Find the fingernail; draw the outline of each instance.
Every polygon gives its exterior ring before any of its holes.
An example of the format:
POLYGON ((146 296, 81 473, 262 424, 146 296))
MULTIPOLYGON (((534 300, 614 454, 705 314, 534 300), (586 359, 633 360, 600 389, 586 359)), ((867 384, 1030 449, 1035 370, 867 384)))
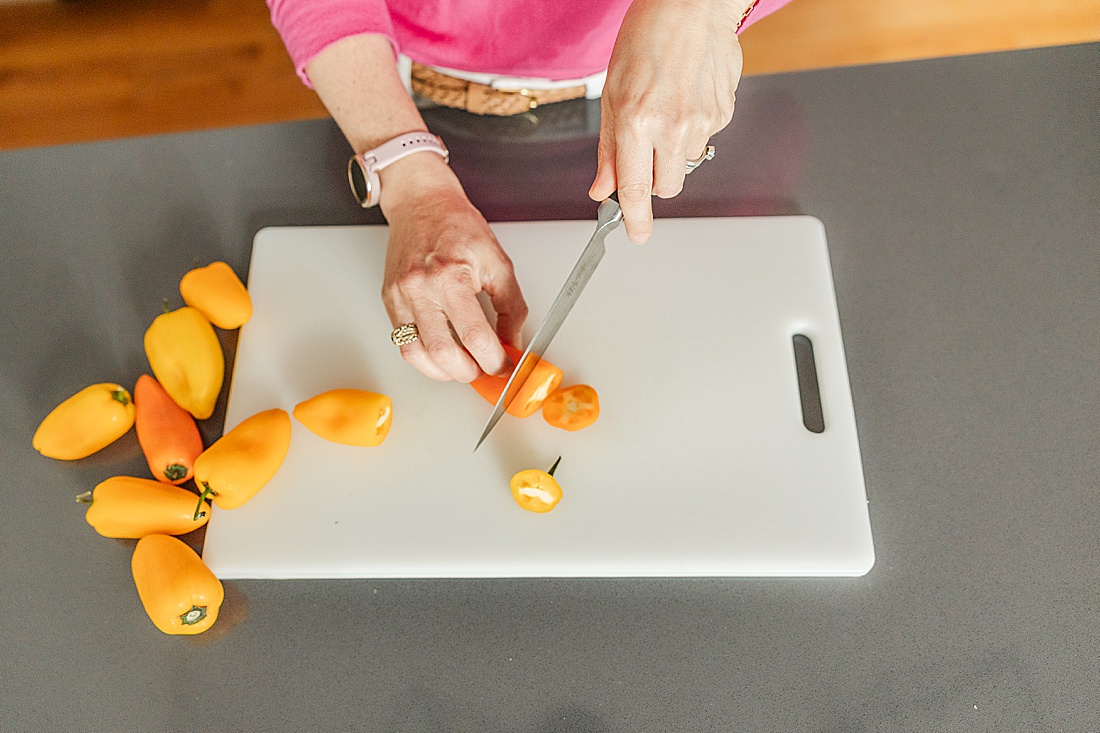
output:
POLYGON ((509 376, 514 369, 515 366, 513 361, 507 355, 504 364, 500 372, 498 372, 497 376, 502 376, 504 377, 509 376))
POLYGON ((635 233, 630 236, 631 241, 636 244, 644 244, 649 237, 649 233, 635 233))

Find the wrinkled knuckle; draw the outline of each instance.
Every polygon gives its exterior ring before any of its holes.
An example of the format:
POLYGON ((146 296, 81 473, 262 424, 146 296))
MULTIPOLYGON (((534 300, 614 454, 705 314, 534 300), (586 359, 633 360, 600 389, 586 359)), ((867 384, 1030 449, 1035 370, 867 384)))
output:
POLYGON ((469 271, 464 267, 456 265, 454 266, 449 266, 439 271, 434 278, 436 284, 441 291, 449 293, 455 293, 466 290, 471 288, 469 271))
POLYGON ((651 185, 638 181, 621 184, 618 189, 618 194, 620 201, 625 201, 628 203, 639 203, 645 201, 651 194, 652 190, 651 185))
POLYGON ((392 292, 394 295, 405 294, 419 294, 427 292, 430 288, 429 281, 429 277, 424 271, 411 271, 406 273, 392 283, 392 292))
POLYGON ((432 361, 438 364, 443 365, 447 364, 453 360, 454 352, 454 346, 446 341, 437 341, 425 345, 425 348, 432 361))
POLYGON ((476 353, 485 353, 489 351, 493 348, 495 339, 487 328, 478 326, 471 326, 463 329, 459 334, 460 339, 469 351, 476 353))
POLYGON ((682 144, 692 137, 700 126, 700 118, 694 115, 690 115, 680 114, 668 120, 663 130, 662 136, 667 142, 677 146, 682 144))

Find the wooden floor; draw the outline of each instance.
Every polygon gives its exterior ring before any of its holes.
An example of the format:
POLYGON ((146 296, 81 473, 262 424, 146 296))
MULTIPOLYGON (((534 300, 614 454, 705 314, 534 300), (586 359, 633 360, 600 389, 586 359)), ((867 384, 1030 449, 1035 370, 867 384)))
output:
MULTIPOLYGON (((299 82, 279 38, 271 26, 264 0, 143 0, 0 3, 0 149, 4 149, 317 117, 327 114, 314 95, 299 82)), ((747 74, 755 74, 963 54, 1100 40, 1100 0, 794 0, 789 6, 756 25, 743 36, 747 74)))

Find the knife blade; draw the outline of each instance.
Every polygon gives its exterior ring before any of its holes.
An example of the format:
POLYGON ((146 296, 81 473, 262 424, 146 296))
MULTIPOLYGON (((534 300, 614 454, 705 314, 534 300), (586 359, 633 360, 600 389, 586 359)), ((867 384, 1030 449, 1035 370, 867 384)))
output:
POLYGON ((599 206, 596 229, 541 324, 513 370, 482 432, 474 451, 483 443, 504 413, 542 357, 547 347, 558 331, 605 254, 605 238, 624 218, 615 192, 599 206))

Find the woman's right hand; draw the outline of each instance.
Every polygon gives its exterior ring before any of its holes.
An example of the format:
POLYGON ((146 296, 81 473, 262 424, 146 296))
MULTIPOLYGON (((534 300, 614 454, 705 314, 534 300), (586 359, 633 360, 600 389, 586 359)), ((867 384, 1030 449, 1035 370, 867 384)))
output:
POLYGON ((469 201, 456 177, 438 155, 414 154, 381 171, 381 207, 390 227, 382 296, 393 327, 414 322, 420 339, 401 347, 403 358, 424 374, 436 380, 472 381, 482 373, 507 375, 513 366, 501 346, 501 341, 516 345, 528 311, 510 261, 483 217, 469 201), (494 332, 477 297, 484 290, 498 315, 494 332))

